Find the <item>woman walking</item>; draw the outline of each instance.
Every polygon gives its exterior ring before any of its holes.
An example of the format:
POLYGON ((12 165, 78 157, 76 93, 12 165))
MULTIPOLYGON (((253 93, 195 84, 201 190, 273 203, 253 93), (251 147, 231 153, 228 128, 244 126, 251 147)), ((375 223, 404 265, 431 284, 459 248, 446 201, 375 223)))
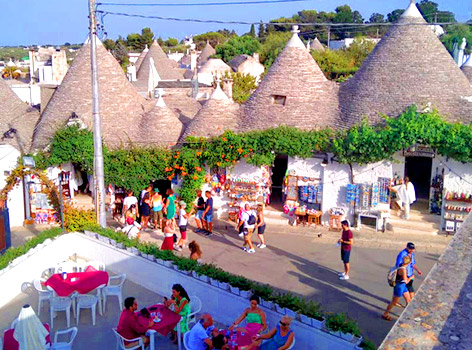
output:
POLYGON ((161 246, 161 250, 173 250, 174 246, 174 244, 173 237, 175 233, 174 220, 167 220, 166 223, 165 227, 163 231, 165 236, 164 240, 161 246))
POLYGON ((260 241, 260 243, 256 246, 261 249, 266 248, 264 233, 265 233, 266 225, 263 214, 263 206, 258 204, 257 209, 257 221, 256 227, 258 231, 257 234, 260 241))
POLYGON ((150 206, 150 195, 147 191, 144 195, 141 206, 141 221, 142 229, 144 230, 148 228, 149 221, 151 213, 150 206))
POLYGON ((171 220, 175 223, 175 202, 176 198, 173 190, 169 188, 166 192, 167 198, 165 207, 164 207, 166 215, 166 220, 171 220))
POLYGON ((187 241, 187 225, 190 214, 186 212, 186 204, 184 201, 180 201, 179 206, 180 204, 179 215, 179 222, 178 224, 181 237, 177 244, 176 243, 175 249, 178 251, 182 251, 182 250, 184 246, 187 241))
POLYGON ((411 263, 411 259, 408 255, 403 258, 402 266, 398 268, 397 272, 396 281, 394 288, 392 300, 385 311, 382 315, 382 318, 390 322, 392 319, 389 313, 394 306, 398 304, 401 297, 403 296, 406 301, 407 306, 411 300, 409 292, 406 286, 413 278, 414 280, 414 274, 408 279, 407 274, 406 267, 411 263))

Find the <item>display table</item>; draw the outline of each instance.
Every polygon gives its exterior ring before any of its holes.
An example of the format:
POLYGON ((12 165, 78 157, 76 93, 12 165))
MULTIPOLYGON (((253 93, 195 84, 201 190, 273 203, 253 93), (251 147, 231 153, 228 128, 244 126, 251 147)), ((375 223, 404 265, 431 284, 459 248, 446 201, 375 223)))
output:
POLYGON ((316 214, 308 214, 308 223, 309 225, 313 224, 317 225, 321 225, 321 221, 320 219, 322 215, 322 213, 320 212, 316 214))
POLYGON ((357 229, 359 230, 361 227, 361 222, 362 218, 371 218, 375 220, 375 223, 376 231, 382 230, 384 233, 386 228, 387 220, 390 216, 390 213, 386 212, 359 212, 357 215, 357 229))
POLYGON ((343 215, 336 215, 330 214, 329 225, 329 229, 332 230, 332 229, 336 230, 340 230, 341 228, 341 223, 343 215))
POLYGON ((307 222, 306 220, 307 216, 306 212, 296 212, 296 223, 297 225, 302 224, 305 226, 307 222))

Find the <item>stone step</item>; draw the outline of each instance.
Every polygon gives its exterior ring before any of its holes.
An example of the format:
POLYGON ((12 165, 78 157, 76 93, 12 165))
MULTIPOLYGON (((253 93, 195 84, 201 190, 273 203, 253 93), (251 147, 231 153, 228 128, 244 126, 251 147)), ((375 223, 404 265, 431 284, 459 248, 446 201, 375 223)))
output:
POLYGON ((413 229, 421 231, 425 230, 428 231, 433 230, 437 230, 441 227, 439 222, 432 222, 414 219, 407 220, 401 219, 395 217, 391 217, 388 221, 387 228, 392 227, 393 229, 400 228, 413 229))

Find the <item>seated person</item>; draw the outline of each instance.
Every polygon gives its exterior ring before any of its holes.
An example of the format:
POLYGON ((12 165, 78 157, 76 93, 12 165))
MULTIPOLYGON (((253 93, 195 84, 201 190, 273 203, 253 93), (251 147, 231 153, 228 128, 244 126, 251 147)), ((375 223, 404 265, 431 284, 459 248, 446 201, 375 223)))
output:
POLYGON ((213 320, 210 314, 204 314, 200 320, 200 321, 195 324, 189 332, 188 341, 188 350, 202 350, 213 349, 213 344, 209 334, 209 329, 213 324, 213 320))
MULTIPOLYGON (((180 330, 182 334, 186 333, 189 329, 188 328, 187 318, 191 311, 189 301, 190 303, 190 298, 187 293, 185 289, 179 284, 174 284, 172 287, 172 295, 171 300, 167 300, 166 297, 164 303, 167 307, 173 306, 173 311, 177 313, 182 317, 180 323, 180 330)), ((177 328, 179 326, 178 324, 172 332, 172 340, 177 343, 177 328)))
MULTIPOLYGON (((138 306, 136 299, 133 297, 129 297, 125 299, 124 304, 125 307, 121 314, 117 328, 117 332, 123 337, 127 339, 133 339, 141 337, 145 345, 149 344, 149 338, 145 334, 149 328, 151 328, 154 324, 153 320, 149 320, 146 324, 142 324, 138 321, 138 317, 135 311, 137 310, 138 306)), ((130 347, 138 345, 137 341, 133 342, 125 342, 126 346, 130 347)))
POLYGON ((251 335, 255 335, 266 329, 267 329, 266 316, 264 312, 258 307, 260 300, 257 295, 250 296, 250 302, 251 306, 244 311, 238 319, 231 325, 229 329, 231 330, 245 319, 246 319, 247 323, 245 328, 251 335))
POLYGON ((214 328, 212 332, 212 341, 213 349, 218 350, 224 350, 229 349, 227 342, 227 341, 224 335, 219 333, 218 329, 214 328))
POLYGON ((266 334, 258 335, 254 336, 252 345, 253 347, 260 346, 260 350, 281 350, 288 349, 292 344, 294 340, 294 334, 290 327, 291 322, 292 318, 288 316, 283 316, 279 324, 274 328, 266 334), (269 340, 263 343, 262 342, 263 339, 267 339, 269 340))

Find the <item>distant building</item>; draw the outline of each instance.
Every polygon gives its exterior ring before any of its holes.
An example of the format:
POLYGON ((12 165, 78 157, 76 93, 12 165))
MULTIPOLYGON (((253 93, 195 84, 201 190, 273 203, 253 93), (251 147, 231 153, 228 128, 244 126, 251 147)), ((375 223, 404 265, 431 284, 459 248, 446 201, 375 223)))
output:
POLYGON ((226 72, 230 73, 232 71, 231 67, 220 59, 212 58, 207 60, 205 64, 202 65, 198 71, 198 82, 204 84, 211 85, 217 76, 223 76, 226 72))
MULTIPOLYGON (((332 50, 337 50, 349 48, 354 42, 357 38, 347 38, 343 40, 333 40, 329 42, 329 48, 332 50)), ((375 44, 376 44, 382 39, 372 38, 364 38, 361 40, 371 42, 375 44)))
POLYGON ((31 81, 34 83, 57 84, 61 83, 68 69, 67 59, 65 50, 57 49, 52 47, 46 48, 39 47, 37 51, 33 50, 29 50, 29 64, 31 81))
POLYGON ((252 56, 244 54, 239 55, 234 58, 229 62, 229 66, 233 69, 233 71, 242 73, 244 75, 250 75, 256 78, 257 81, 259 81, 261 76, 265 71, 265 67, 260 62, 258 53, 254 53, 252 56))

